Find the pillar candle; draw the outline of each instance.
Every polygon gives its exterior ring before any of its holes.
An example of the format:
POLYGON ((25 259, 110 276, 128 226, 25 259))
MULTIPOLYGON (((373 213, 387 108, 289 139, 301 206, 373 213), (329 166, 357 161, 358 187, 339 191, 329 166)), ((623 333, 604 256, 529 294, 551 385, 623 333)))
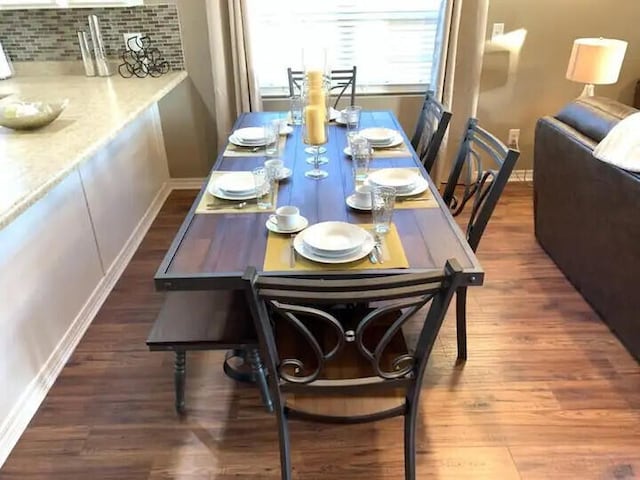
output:
POLYGON ((305 120, 308 143, 312 145, 320 145, 326 143, 325 120, 326 109, 322 106, 316 105, 307 105, 305 108, 305 120))
POLYGON ((307 80, 310 86, 313 87, 321 87, 323 83, 324 79, 323 76, 323 72, 319 71, 310 71, 308 72, 307 73, 307 80))
POLYGON ((307 94, 308 99, 308 103, 312 105, 325 106, 326 104, 325 91, 321 88, 310 88, 307 94))

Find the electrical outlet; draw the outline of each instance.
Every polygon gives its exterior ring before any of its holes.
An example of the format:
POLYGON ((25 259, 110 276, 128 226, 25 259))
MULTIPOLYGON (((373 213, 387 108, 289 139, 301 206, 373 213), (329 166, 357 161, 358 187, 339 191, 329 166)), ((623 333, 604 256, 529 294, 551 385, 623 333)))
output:
POLYGON ((509 132, 508 137, 508 141, 507 143, 510 148, 519 148, 520 129, 510 129, 509 132))
POLYGON ((493 39, 497 36, 503 35, 504 34, 505 24, 503 23, 494 23, 492 27, 492 30, 491 39, 493 39))

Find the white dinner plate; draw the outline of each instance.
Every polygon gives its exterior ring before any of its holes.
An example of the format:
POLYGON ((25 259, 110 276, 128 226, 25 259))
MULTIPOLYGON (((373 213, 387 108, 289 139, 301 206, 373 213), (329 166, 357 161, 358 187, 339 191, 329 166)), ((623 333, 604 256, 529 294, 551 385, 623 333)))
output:
POLYGON ((393 187, 399 192, 405 193, 413 189, 420 175, 414 171, 400 168, 385 168, 370 173, 368 177, 369 183, 380 186, 393 187))
POLYGON ((404 192, 397 192, 396 195, 398 197, 408 197, 420 194, 427 190, 429 188, 429 184, 427 180, 423 177, 419 177, 419 178, 414 185, 412 190, 404 192))
POLYGON ((373 127, 371 128, 367 128, 360 131, 359 134, 365 138, 373 145, 386 144, 390 142, 398 133, 397 131, 388 128, 380 127, 373 127))
MULTIPOLYGON (((383 150, 386 148, 391 148, 399 145, 403 143, 403 139, 401 135, 397 135, 390 143, 382 146, 373 146, 374 151, 375 150, 383 150)), ((343 153, 348 156, 352 156, 351 150, 349 146, 348 146, 343 149, 343 153)))
POLYGON ((255 184, 252 172, 230 172, 219 177, 214 181, 215 188, 232 195, 246 195, 255 191, 255 184))
POLYGON ((387 143, 381 144, 371 144, 374 149, 382 149, 394 147, 403 143, 403 137, 399 133, 395 133, 397 134, 390 139, 387 143))
POLYGON ((256 198, 256 194, 255 191, 251 193, 244 195, 234 195, 228 194, 218 189, 217 190, 212 184, 207 190, 210 194, 218 198, 228 200, 248 200, 256 198))
POLYGON ((335 256, 348 255, 354 252, 360 248, 367 238, 368 232, 362 228, 356 225, 344 222, 334 221, 317 223, 308 229, 308 233, 304 238, 304 245, 315 254, 321 256, 335 256))
POLYGON ((208 193, 218 198, 229 200, 247 200, 251 199, 256 198, 256 193, 254 188, 249 191, 245 193, 235 193, 228 192, 223 190, 218 187, 218 182, 226 176, 229 175, 238 175, 236 174, 246 175, 250 176, 252 183, 253 181, 253 176, 252 172, 234 172, 225 175, 219 178, 216 182, 212 182, 207 188, 208 193))
POLYGON ((265 129, 262 127, 246 127, 248 128, 243 128, 233 131, 232 135, 244 142, 251 143, 265 141, 265 129))
POLYGON ((229 136, 229 141, 235 145, 243 147, 262 147, 266 145, 266 140, 264 140, 260 143, 249 143, 245 142, 238 138, 233 135, 229 136))
POLYGON ((292 229, 283 229, 279 228, 275 222, 271 220, 271 218, 266 221, 265 225, 267 229, 275 233, 289 234, 299 232, 303 230, 307 227, 309 223, 307 219, 303 216, 299 216, 299 220, 296 226, 292 229))
POLYGON ((365 257, 372 251, 375 245, 375 241, 373 237, 370 233, 365 231, 366 235, 366 239, 359 249, 352 254, 340 257, 327 257, 318 255, 306 246, 304 239, 308 235, 309 227, 297 235, 294 240, 294 247, 297 253, 303 257, 319 263, 334 264, 349 263, 365 257))

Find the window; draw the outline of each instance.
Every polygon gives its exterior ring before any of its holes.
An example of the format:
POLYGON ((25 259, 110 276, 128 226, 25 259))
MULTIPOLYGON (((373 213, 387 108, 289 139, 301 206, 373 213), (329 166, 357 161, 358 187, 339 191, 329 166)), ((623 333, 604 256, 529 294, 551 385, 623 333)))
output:
POLYGON ((303 44, 310 42, 320 43, 328 48, 330 68, 348 68, 354 65, 358 67, 357 84, 361 92, 381 92, 395 86, 406 91, 427 85, 430 81, 442 0, 324 0, 320 1, 282 0, 250 0, 251 38, 258 77, 262 93, 266 95, 288 94, 286 68, 290 67, 300 69, 303 44))

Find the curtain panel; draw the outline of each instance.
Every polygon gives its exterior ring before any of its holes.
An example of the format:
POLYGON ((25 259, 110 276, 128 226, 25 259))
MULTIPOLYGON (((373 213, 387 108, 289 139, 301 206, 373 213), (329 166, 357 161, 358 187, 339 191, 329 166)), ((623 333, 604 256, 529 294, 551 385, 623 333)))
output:
POLYGON ((207 16, 214 88, 214 102, 218 145, 225 145, 234 121, 241 112, 262 111, 262 102, 259 90, 251 47, 247 0, 207 0, 207 16))

